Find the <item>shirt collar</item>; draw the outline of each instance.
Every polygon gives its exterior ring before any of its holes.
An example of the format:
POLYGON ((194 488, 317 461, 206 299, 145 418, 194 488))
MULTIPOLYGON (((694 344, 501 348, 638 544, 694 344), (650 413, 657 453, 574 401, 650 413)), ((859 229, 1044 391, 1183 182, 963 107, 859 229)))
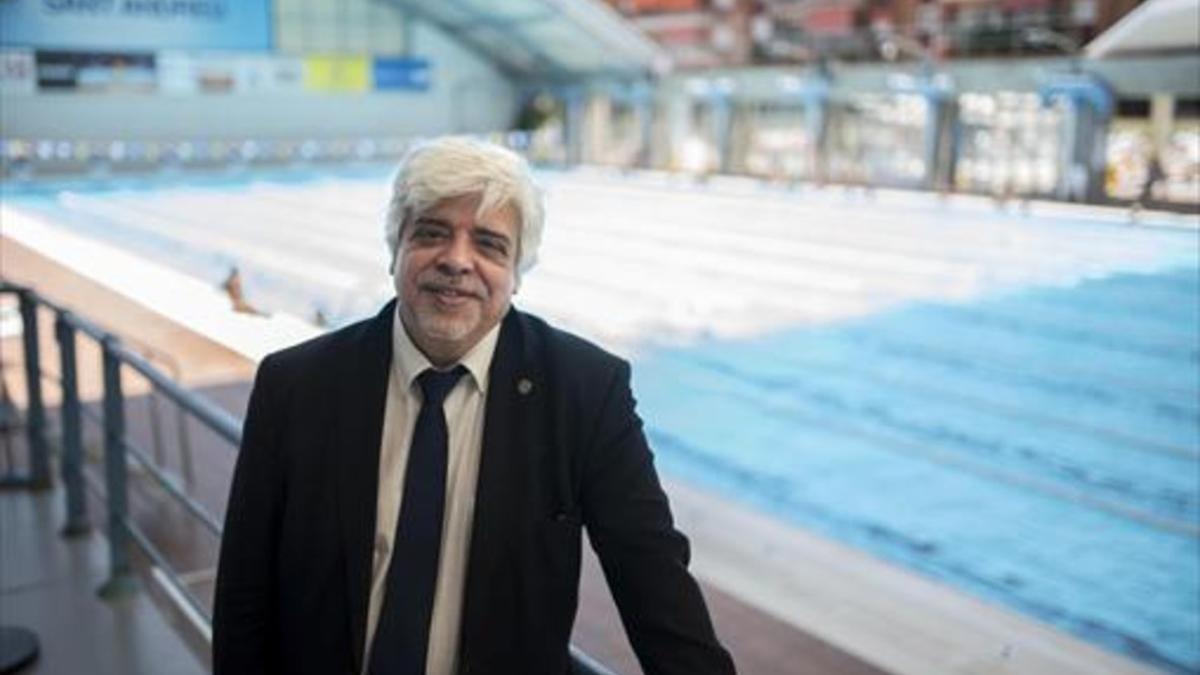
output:
MULTIPOLYGON (((393 317, 393 367, 406 388, 411 388, 415 379, 424 371, 434 366, 415 344, 404 327, 399 314, 399 303, 393 317)), ((498 322, 483 338, 460 359, 459 364, 465 367, 480 393, 486 394, 490 367, 498 340, 499 333, 502 322, 498 322)))

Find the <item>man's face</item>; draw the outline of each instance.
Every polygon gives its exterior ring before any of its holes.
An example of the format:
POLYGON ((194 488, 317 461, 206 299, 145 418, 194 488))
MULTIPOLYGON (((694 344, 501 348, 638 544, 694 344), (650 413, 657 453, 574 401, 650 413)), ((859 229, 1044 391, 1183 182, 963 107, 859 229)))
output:
POLYGON ((458 360, 501 320, 515 291, 519 224, 516 210, 508 205, 476 217, 480 195, 465 195, 444 200, 405 223, 401 236, 394 275, 402 322, 413 341, 435 365, 444 366, 458 360))

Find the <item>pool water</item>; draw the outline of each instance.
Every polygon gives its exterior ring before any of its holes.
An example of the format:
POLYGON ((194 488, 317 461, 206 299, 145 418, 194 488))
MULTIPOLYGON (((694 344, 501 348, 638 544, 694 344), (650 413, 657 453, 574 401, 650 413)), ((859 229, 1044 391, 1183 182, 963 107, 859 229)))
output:
POLYGON ((1042 619, 1089 640, 1174 672, 1195 672, 1200 664, 1200 291, 1197 267, 1152 274, 1122 274, 1065 288, 1033 290, 964 305, 922 304, 836 326, 791 330, 740 341, 718 341, 645 353, 634 368, 639 404, 663 470, 754 505, 780 517, 1042 619), (1104 325, 1087 324, 1101 307, 1104 325))

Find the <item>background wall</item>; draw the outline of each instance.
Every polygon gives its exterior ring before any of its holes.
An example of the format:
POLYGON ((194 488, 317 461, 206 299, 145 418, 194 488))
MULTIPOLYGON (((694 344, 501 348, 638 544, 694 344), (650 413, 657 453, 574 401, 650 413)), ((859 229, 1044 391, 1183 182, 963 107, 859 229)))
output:
MULTIPOLYGON (((252 138, 261 139, 353 137, 388 137, 451 132, 477 132, 508 128, 516 113, 517 98, 513 85, 496 68, 433 27, 410 21, 393 5, 367 0, 275 0, 272 7, 272 54, 298 56, 345 54, 423 58, 429 62, 430 83, 424 91, 366 91, 362 92, 266 91, 173 94, 162 91, 5 91, 0 100, 0 134, 7 138, 100 139, 252 138)), ((6 51, 26 45, 5 44, 6 51)), ((233 58, 246 53, 228 52, 233 58)))

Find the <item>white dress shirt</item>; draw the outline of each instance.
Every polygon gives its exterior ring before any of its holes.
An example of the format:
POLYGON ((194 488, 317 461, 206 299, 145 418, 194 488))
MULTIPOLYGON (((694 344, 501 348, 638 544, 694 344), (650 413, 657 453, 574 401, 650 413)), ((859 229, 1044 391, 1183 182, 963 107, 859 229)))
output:
MULTIPOLYGON (((443 405, 448 431, 447 479, 442 539, 426 663, 426 675, 449 675, 455 671, 465 577, 469 551, 485 415, 488 374, 501 327, 497 325, 458 362, 468 370, 449 393, 443 405)), ((370 650, 386 592, 387 578, 413 430, 423 397, 415 378, 432 365, 411 340, 396 313, 393 322, 393 353, 381 442, 375 540, 363 664, 365 674, 370 662, 370 650)))

